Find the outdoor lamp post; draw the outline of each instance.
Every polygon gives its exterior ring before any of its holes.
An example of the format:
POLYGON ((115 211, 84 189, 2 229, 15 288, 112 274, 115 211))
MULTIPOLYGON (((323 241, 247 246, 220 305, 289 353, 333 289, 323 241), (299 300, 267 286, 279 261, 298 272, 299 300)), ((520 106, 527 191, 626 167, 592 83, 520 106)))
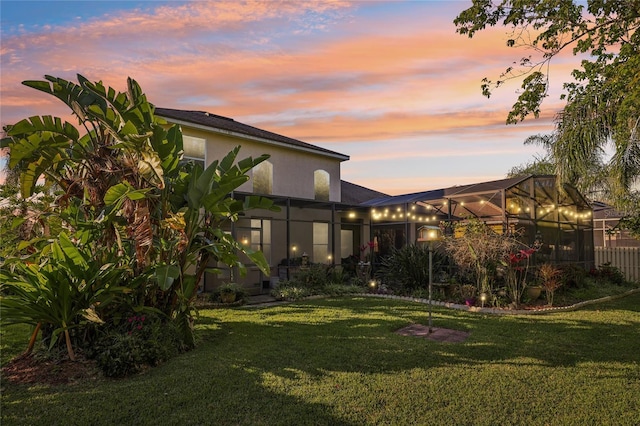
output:
POLYGON ((426 226, 422 228, 425 232, 423 235, 423 241, 428 241, 429 261, 428 284, 428 332, 431 333, 432 331, 432 297, 433 275, 432 267, 433 259, 433 242, 441 239, 441 231, 439 227, 435 226, 426 226))

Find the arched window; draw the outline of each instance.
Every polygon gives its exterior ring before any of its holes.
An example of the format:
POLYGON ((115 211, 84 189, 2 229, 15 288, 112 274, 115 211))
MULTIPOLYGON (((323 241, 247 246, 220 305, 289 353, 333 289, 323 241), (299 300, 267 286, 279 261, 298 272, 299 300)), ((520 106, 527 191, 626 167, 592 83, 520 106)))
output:
POLYGON ((259 194, 272 194, 273 178, 273 164, 268 161, 264 161, 253 168, 253 192, 259 194))
POLYGON ((314 173, 314 186, 315 200, 324 201, 329 201, 330 195, 330 177, 329 173, 324 170, 316 170, 314 173))

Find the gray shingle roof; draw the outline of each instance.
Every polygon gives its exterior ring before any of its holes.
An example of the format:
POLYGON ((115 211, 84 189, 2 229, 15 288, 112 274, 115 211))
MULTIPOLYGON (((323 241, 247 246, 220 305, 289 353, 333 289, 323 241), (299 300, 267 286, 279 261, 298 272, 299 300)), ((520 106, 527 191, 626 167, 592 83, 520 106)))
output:
POLYGON ((213 114, 203 111, 197 111, 181 110, 165 108, 155 108, 155 114, 169 120, 176 120, 202 126, 227 133, 230 132, 281 144, 287 145, 301 149, 335 157, 343 161, 349 160, 349 156, 298 140, 261 129, 235 121, 234 119, 213 114))
POLYGON ((341 202, 345 204, 357 205, 375 198, 383 197, 387 197, 388 195, 365 187, 342 180, 341 183, 341 202))
POLYGON ((420 201, 428 201, 454 197, 469 194, 497 191, 509 188, 532 176, 520 176, 516 177, 499 180, 451 187, 408 194, 382 197, 366 201, 362 204, 369 206, 379 206, 412 203, 420 201))

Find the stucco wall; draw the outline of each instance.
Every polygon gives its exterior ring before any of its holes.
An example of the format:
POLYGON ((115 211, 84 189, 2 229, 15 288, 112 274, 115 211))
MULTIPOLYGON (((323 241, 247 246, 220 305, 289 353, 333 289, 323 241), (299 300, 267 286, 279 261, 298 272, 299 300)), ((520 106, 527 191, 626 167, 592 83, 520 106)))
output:
MULTIPOLYGON (((339 202, 341 198, 340 171, 340 160, 322 155, 299 150, 295 148, 273 145, 263 142, 210 132, 203 130, 182 125, 183 134, 206 140, 206 148, 205 152, 207 164, 216 159, 221 159, 236 146, 240 145, 239 158, 256 157, 265 154, 270 154, 269 160, 273 165, 273 195, 310 199, 315 199, 314 184, 314 171, 320 169, 324 170, 330 174, 330 201, 339 202)), ((252 180, 239 187, 239 191, 252 192, 252 180)))

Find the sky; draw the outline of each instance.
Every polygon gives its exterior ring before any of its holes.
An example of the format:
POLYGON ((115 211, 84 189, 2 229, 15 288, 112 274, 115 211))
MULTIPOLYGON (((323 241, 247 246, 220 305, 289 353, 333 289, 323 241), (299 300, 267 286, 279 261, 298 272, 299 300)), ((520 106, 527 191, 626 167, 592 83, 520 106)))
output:
POLYGON ((72 120, 63 102, 21 84, 25 80, 37 80, 49 75, 75 81, 77 73, 124 92, 128 76, 136 80, 156 107, 206 111, 348 155, 351 159, 342 164, 342 180, 394 195, 504 178, 511 168, 531 161, 542 148, 523 144, 527 136, 553 131, 553 116, 561 107, 562 83, 569 79, 570 72, 580 61, 568 54, 551 62, 551 89, 538 119, 528 119, 516 125, 505 125, 507 114, 516 98, 521 81, 512 79, 488 99, 481 94, 481 78, 497 79, 507 66, 534 52, 506 47, 510 29, 499 27, 478 33, 473 39, 457 34, 452 20, 472 3, 468 1, 210 1, 0 1, 0 124, 4 126, 34 115, 53 115, 72 120))

